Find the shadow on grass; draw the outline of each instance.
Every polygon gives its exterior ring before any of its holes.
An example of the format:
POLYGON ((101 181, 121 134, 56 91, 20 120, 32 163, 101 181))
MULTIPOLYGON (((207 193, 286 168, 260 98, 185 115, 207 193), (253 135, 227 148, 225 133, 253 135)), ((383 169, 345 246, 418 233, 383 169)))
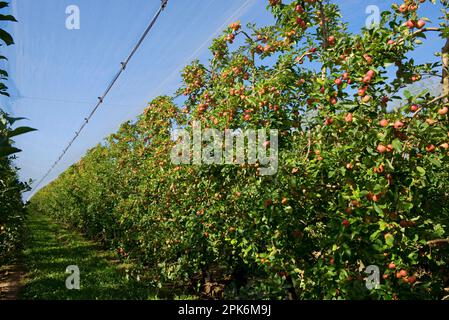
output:
POLYGON ((153 299, 151 289, 138 282, 126 279, 118 270, 118 266, 112 262, 113 254, 102 251, 96 244, 86 240, 75 232, 67 230, 51 221, 46 217, 33 213, 28 217, 28 233, 24 251, 23 260, 28 271, 24 286, 19 295, 19 299, 56 300, 112 300, 135 299, 153 299), (77 265, 80 270, 80 290, 67 290, 65 283, 66 279, 70 274, 64 272, 69 265, 77 265))

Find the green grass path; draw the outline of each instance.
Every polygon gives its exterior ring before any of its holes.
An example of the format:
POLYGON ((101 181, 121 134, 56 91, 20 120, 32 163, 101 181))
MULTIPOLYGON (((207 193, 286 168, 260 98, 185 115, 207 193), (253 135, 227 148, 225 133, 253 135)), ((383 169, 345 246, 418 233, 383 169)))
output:
POLYGON ((19 299, 58 300, 95 300, 152 299, 149 289, 144 287, 141 283, 126 280, 124 273, 119 271, 119 266, 114 260, 114 254, 103 251, 94 243, 85 239, 78 233, 67 229, 53 222, 47 217, 33 213, 28 218, 28 233, 22 260, 27 273, 24 281, 24 285, 19 294, 19 299), (65 283, 67 278, 70 274, 64 273, 69 265, 77 265, 80 270, 80 290, 67 290, 65 283))

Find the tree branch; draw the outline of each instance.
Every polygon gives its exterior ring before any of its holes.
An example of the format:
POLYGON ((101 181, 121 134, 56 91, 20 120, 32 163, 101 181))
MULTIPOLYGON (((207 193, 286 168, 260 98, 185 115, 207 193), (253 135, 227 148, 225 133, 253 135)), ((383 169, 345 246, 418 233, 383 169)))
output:
POLYGON ((427 245, 432 246, 436 246, 440 244, 449 244, 449 239, 434 239, 436 240, 431 240, 427 242, 427 245))
MULTIPOLYGON (((438 97, 437 97, 425 104, 425 106, 431 105, 432 104, 447 97, 449 94, 449 92, 448 92, 444 94, 438 97)), ((423 107, 421 107, 413 114, 412 118, 414 118, 422 111, 423 107)))

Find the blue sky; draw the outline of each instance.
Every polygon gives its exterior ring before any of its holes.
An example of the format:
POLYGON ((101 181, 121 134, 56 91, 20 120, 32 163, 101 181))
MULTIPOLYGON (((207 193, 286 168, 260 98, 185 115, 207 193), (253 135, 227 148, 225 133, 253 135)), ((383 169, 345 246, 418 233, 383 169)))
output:
MULTIPOLYGON (((26 117, 30 120, 22 123, 39 130, 16 139, 16 146, 23 150, 15 163, 21 168, 20 175, 23 180, 39 180, 57 158, 81 124, 111 79, 118 70, 119 64, 128 54, 160 5, 160 0, 134 0, 130 1, 108 0, 12 0, 10 10, 20 22, 9 28, 16 42, 14 46, 0 48, 2 54, 10 59, 5 66, 10 74, 9 86, 12 98, 0 100, 2 107, 13 115, 26 117), (70 5, 78 5, 81 16, 81 30, 66 30, 65 23, 67 16, 65 8, 70 5)), ((271 23, 273 17, 265 10, 266 0, 169 0, 169 4, 147 39, 136 54, 123 75, 85 130, 44 184, 50 181, 72 164, 80 159, 86 151, 118 128, 120 124, 139 115, 151 99, 162 94, 172 94, 179 85, 181 69, 192 60, 197 58, 204 61, 209 58, 208 48, 212 38, 233 21, 241 20, 243 24, 253 22, 260 26, 271 23)), ((365 22, 367 15, 364 11, 369 4, 377 5, 382 9, 388 8, 394 1, 364 0, 340 0, 343 15, 353 31, 357 31, 365 22)), ((419 49, 415 54, 417 62, 435 60, 432 54, 444 45, 435 35, 430 38, 425 49, 419 49)), ((424 15, 436 21, 439 15, 438 8, 429 6, 424 15)))

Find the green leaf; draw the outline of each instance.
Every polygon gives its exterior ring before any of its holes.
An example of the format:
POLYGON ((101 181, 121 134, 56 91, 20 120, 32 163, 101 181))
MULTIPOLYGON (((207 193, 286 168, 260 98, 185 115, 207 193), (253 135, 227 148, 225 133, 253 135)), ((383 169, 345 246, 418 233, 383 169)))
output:
POLYGON ((399 139, 395 139, 394 141, 393 139, 392 145, 395 150, 399 153, 403 152, 402 151, 402 144, 400 140, 399 139))
POLYGON ((375 203, 374 202, 374 208, 375 210, 378 214, 382 215, 384 214, 382 209, 375 203))
POLYGON ((12 125, 17 121, 23 120, 27 120, 27 118, 21 117, 12 117, 6 116, 8 117, 5 117, 9 124, 12 125))
POLYGON ((36 131, 36 129, 28 127, 19 127, 9 132, 8 135, 10 138, 16 136, 24 134, 29 132, 36 131))
POLYGON ((416 167, 416 168, 418 172, 419 172, 421 176, 425 176, 426 172, 425 169, 419 166, 416 167))
POLYGON ((440 160, 433 157, 429 157, 428 159, 430 162, 430 163, 439 168, 440 166, 441 168, 441 162, 440 160))
POLYGON ((385 239, 387 246, 392 247, 393 247, 394 241, 394 236, 391 234, 387 234, 386 236, 385 234, 385 239))
POLYGON ((404 90, 404 94, 405 98, 410 99, 412 98, 412 93, 411 95, 410 91, 406 90, 404 90))
POLYGON ((11 15, 6 15, 0 14, 0 20, 6 21, 10 21, 17 22, 17 20, 11 15))
POLYGON ((14 44, 14 41, 12 37, 9 33, 2 29, 0 29, 0 38, 5 44, 9 46, 10 45, 14 44))
POLYGON ((21 152, 21 150, 13 147, 6 146, 4 147, 0 147, 0 157, 6 157, 16 153, 21 152))
POLYGON ((369 239, 371 241, 372 241, 376 240, 381 232, 382 231, 378 230, 376 231, 372 234, 371 235, 369 239))

